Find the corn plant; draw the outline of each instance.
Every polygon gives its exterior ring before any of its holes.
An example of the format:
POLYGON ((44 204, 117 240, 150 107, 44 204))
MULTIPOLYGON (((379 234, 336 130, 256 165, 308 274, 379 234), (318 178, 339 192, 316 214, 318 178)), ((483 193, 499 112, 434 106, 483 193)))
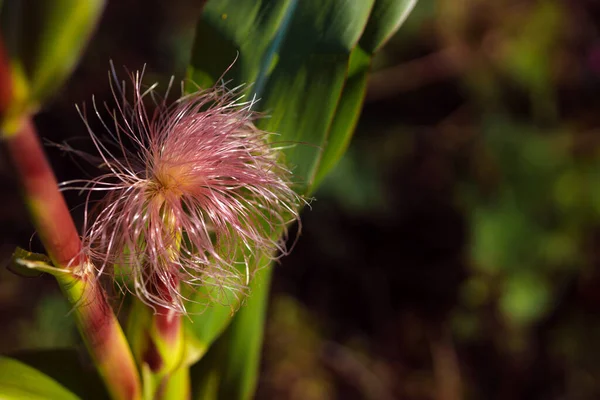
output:
MULTIPOLYGON (((75 399, 79 398, 146 399, 251 399, 256 386, 272 263, 290 250, 288 228, 299 220, 300 211, 346 150, 359 116, 373 56, 404 21, 417 0, 209 0, 205 5, 190 53, 188 76, 180 91, 173 80, 165 89, 145 80, 143 71, 122 74, 113 66, 110 72, 115 107, 105 109, 110 117, 99 119, 104 132, 95 131, 90 120, 103 113, 101 104, 77 108, 97 152, 83 156, 105 172, 97 177, 58 183, 44 153, 32 118, 68 77, 83 52, 104 8, 104 1, 57 0, 40 2, 12 0, 0 3, 0 117, 2 138, 22 187, 23 195, 46 254, 36 254, 17 248, 11 265, 24 274, 35 270, 53 275, 72 307, 72 314, 103 385, 99 386, 77 364, 77 357, 58 357, 47 351, 27 362, 0 356, 0 396, 9 399, 75 399), (78 231, 60 190, 79 190, 86 209, 84 226, 78 231), (123 328, 107 295, 107 284, 128 301, 127 320, 123 328), (89 199, 92 192, 104 193, 103 199, 95 205, 89 199), (69 375, 57 373, 72 364, 69 375), (169 95, 178 90, 176 101, 169 95)), ((79 151, 64 145, 64 149, 80 155, 79 151)))

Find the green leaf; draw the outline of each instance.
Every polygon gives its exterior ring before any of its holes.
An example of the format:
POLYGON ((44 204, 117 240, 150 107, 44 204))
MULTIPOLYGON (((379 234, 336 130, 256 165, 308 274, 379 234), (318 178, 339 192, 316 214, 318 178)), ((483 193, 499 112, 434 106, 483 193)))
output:
POLYGON ((256 83, 249 88, 252 93, 263 96, 258 107, 270 116, 260 122, 261 128, 278 133, 276 141, 291 144, 285 152, 301 193, 306 192, 316 173, 316 167, 346 79, 350 55, 366 25, 374 0, 357 2, 353 0, 253 1, 234 1, 208 2, 198 30, 190 67, 190 77, 202 85, 210 85, 221 76, 239 52, 238 59, 224 79, 233 79, 231 87, 246 83, 256 83))
POLYGON ((293 168, 298 192, 312 192, 345 152, 358 119, 366 88, 368 72, 372 56, 399 27, 416 4, 416 0, 385 0, 354 2, 341 0, 324 2, 310 1, 257 1, 231 1, 208 2, 203 19, 199 25, 190 68, 190 77, 201 85, 210 86, 230 67, 225 79, 232 79, 231 86, 255 83, 248 88, 249 93, 264 97, 257 107, 270 117, 260 123, 261 128, 278 133, 277 141, 292 144, 286 151, 288 164, 293 168), (360 37, 359 47, 355 45, 360 37))
POLYGON ((324 149, 316 174, 313 190, 321 183, 324 178, 338 162, 347 149, 355 127, 358 121, 366 90, 368 73, 371 63, 371 56, 360 47, 358 45, 351 53, 348 76, 341 99, 337 107, 335 116, 329 132, 329 136, 327 144, 324 149))
POLYGON ((54 276, 71 275, 72 271, 65 269, 57 268, 53 266, 50 259, 45 255, 27 251, 21 248, 17 248, 12 256, 9 270, 23 276, 30 277, 38 276, 42 273, 48 273, 54 276))
POLYGON ((236 399, 250 399, 254 394, 258 380, 259 367, 261 354, 271 278, 273 268, 266 268, 258 272, 252 284, 252 294, 243 308, 236 314, 223 339, 227 343, 226 366, 222 379, 221 391, 223 395, 221 398, 236 399))
POLYGON ((191 369, 191 375, 198 378, 193 383, 193 398, 198 400, 219 399, 251 399, 257 383, 268 299, 272 267, 258 270, 251 284, 251 293, 246 302, 236 314, 231 324, 224 333, 210 349, 205 357, 191 369))
MULTIPOLYGON (((244 300, 241 293, 235 293, 232 289, 226 288, 219 288, 219 299, 208 304, 202 301, 196 302, 191 302, 187 304, 188 318, 184 319, 184 324, 186 336, 186 359, 184 364, 191 365, 203 357, 212 345, 227 328, 238 311, 246 307, 241 304, 244 300)), ((214 294, 208 293, 207 289, 204 285, 196 294, 197 298, 206 299, 214 297, 214 294)), ((257 264, 267 266, 270 262, 270 258, 265 256, 257 264)), ((260 276, 261 272, 264 268, 255 273, 256 276, 260 276)), ((254 295, 252 284, 249 291, 254 295)), ((279 233, 275 233, 275 237, 279 237, 279 233)))
POLYGON ((376 0, 366 27, 357 46, 352 51, 349 64, 347 78, 340 101, 338 105, 334 119, 329 131, 329 135, 315 176, 315 180, 312 190, 316 189, 325 177, 338 162, 347 149, 359 118, 366 91, 369 71, 374 53, 381 48, 406 19, 416 4, 416 0, 376 0))
POLYGON ((8 400, 12 399, 45 400, 69 400, 80 399, 75 395, 50 377, 31 367, 19 361, 6 357, 0 356, 0 398, 8 400))
MULTIPOLYGON (((396 31, 417 0, 364 0, 316 0, 274 1, 226 0, 209 2, 198 28, 188 76, 201 85, 212 85, 230 67, 223 79, 232 87, 250 83, 246 93, 262 97, 257 109, 269 116, 257 122, 260 128, 277 134, 274 140, 282 145, 286 162, 292 170, 298 193, 305 194, 314 191, 317 185, 344 153, 356 124, 364 96, 372 55, 396 31)), ((219 337, 192 371, 194 398, 203 399, 219 398, 246 399, 252 397, 256 384, 271 270, 271 268, 259 271, 253 281, 251 295, 232 320, 225 309, 217 309, 196 317, 192 331, 200 338, 200 349, 219 337)))
POLYGON ((30 268, 24 260, 26 260, 35 263, 40 263, 43 265, 50 267, 51 265, 51 261, 47 255, 30 252, 17 247, 11 258, 11 261, 8 267, 11 272, 24 277, 35 277, 39 276, 44 272, 34 268, 30 268))
POLYGON ((38 370, 62 385, 73 393, 82 398, 93 400, 99 400, 109 398, 106 390, 95 368, 91 363, 86 361, 85 356, 74 349, 66 349, 56 349, 25 351, 14 354, 11 357, 38 370))
POLYGON ((259 124, 262 129, 278 133, 277 142, 292 144, 285 149, 286 161, 293 170, 299 193, 306 193, 313 184, 319 162, 327 142, 329 130, 334 118, 348 73, 350 55, 366 25, 374 1, 333 0, 325 1, 310 0, 299 3, 290 24, 289 30, 279 53, 278 61, 266 85, 260 108, 269 115, 269 119, 263 119, 259 124))
POLYGON ((367 26, 360 40, 360 47, 367 52, 372 54, 378 51, 400 27, 404 22, 411 12, 416 4, 418 0, 376 0, 367 26))
POLYGON ((105 5, 105 0, 89 0, 85 1, 75 0, 15 0, 4 4, 0 11, 0 30, 8 51, 13 70, 13 102, 11 114, 32 112, 59 88, 76 65, 105 5))
MULTIPOLYGON (((265 93, 260 105, 271 117, 262 121, 262 128, 278 133, 277 141, 299 143, 287 149, 287 155, 299 183, 298 190, 305 193, 309 174, 314 167, 329 125, 333 117, 346 76, 350 54, 366 24, 373 1, 357 2, 353 0, 329 0, 323 3, 319 0, 257 1, 210 1, 205 7, 203 18, 198 27, 189 72, 191 78, 201 85, 212 85, 232 63, 237 55, 237 60, 228 73, 226 79, 232 79, 230 86, 257 82, 247 90, 253 93, 265 93)), ((233 314, 229 307, 216 305, 193 319, 190 331, 194 332, 199 346, 209 346, 229 323, 233 314)))
POLYGON ((191 386, 189 371, 187 368, 179 368, 171 375, 169 380, 164 388, 163 397, 161 398, 168 399, 191 399, 191 394, 190 390, 191 386))
POLYGON ((205 6, 203 17, 198 25, 188 75, 198 84, 205 87, 213 85, 223 74, 231 66, 226 78, 233 80, 233 85, 254 83, 261 77, 268 75, 270 64, 282 39, 286 32, 290 16, 295 8, 297 0, 286 0, 276 1, 262 0, 252 1, 225 0, 221 1, 209 1, 205 6))
POLYGON ((190 365, 199 360, 206 352, 216 339, 220 336, 230 323, 233 316, 240 305, 240 300, 230 291, 228 291, 227 299, 222 303, 217 303, 206 306, 199 303, 191 303, 188 308, 189 316, 184 322, 188 357, 186 362, 190 365))

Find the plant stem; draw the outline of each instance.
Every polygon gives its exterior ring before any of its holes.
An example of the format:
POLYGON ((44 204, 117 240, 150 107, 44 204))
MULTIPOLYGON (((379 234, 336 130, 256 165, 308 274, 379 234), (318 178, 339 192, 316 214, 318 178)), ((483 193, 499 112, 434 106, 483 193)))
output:
POLYGON ((57 279, 63 292, 71 304, 75 305, 74 312, 75 320, 98 371, 105 383, 112 399, 119 400, 137 400, 141 399, 140 379, 132 357, 131 351, 119 324, 106 299, 105 292, 96 282, 94 277, 90 280, 80 279, 72 274, 58 275, 57 279))
POLYGON ((187 366, 183 365, 184 353, 184 334, 181 314, 174 310, 158 306, 153 309, 135 298, 128 328, 128 337, 133 349, 134 355, 143 373, 144 387, 146 391, 145 399, 186 399, 177 394, 188 393, 190 388, 174 388, 175 382, 185 383, 184 377, 189 373, 187 366))
POLYGON ((55 274, 62 290, 74 308, 74 313, 78 327, 90 354, 113 399, 118 400, 141 399, 140 379, 129 346, 103 291, 93 274, 93 268, 81 251, 81 241, 64 199, 58 188, 57 181, 46 157, 32 121, 28 116, 19 121, 18 129, 5 138, 6 145, 14 164, 31 217, 43 244, 55 267, 71 270, 71 274, 55 274))
POLYGON ((3 41, 0 39, 0 117, 3 117, 10 107, 14 89, 12 83, 11 77, 10 64, 7 53, 4 47, 3 41))
POLYGON ((151 339, 161 358, 162 368, 157 371, 153 371, 158 381, 157 390, 155 394, 155 399, 162 399, 183 400, 187 397, 180 397, 190 389, 183 387, 175 387, 179 383, 185 383, 185 380, 179 379, 188 375, 188 368, 182 366, 183 354, 183 328, 180 314, 170 309, 158 309, 152 318, 151 327, 151 339))
POLYGON ((58 185, 50 164, 46 158, 32 122, 28 117, 21 122, 21 129, 6 139, 6 144, 20 180, 29 211, 41 240, 48 254, 55 266, 65 268, 82 265, 84 260, 81 254, 81 241, 63 196, 58 189, 58 185))
POLYGON ((176 370, 172 373, 170 379, 166 382, 163 393, 163 399, 183 400, 187 400, 191 399, 191 390, 190 373, 189 369, 185 366, 181 366, 176 370))
MULTIPOLYGON (((182 366, 184 355, 184 336, 181 311, 168 307, 160 305, 151 308, 137 301, 138 306, 134 308, 141 315, 149 315, 145 318, 136 317, 143 324, 133 327, 133 332, 137 332, 135 341, 141 345, 134 351, 144 373, 144 384, 147 378, 154 389, 152 394, 154 399, 171 399, 182 400, 179 394, 188 393, 189 389, 173 390, 173 379, 180 381, 181 376, 188 376, 187 366, 182 366)), ((176 271, 171 271, 167 276, 157 280, 148 289, 171 304, 177 300, 173 298, 173 288, 180 289, 180 283, 176 271)), ((173 262, 172 268, 176 268, 181 242, 181 232, 171 231, 176 239, 168 249, 173 262)), ((163 219, 166 228, 173 227, 175 216, 171 214, 164 214, 163 219)))

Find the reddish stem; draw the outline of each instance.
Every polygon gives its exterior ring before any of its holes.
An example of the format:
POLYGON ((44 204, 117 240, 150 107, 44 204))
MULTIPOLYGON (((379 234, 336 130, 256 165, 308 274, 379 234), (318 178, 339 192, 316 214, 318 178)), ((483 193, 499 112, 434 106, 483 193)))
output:
POLYGON ((13 94, 13 90, 11 77, 10 66, 9 60, 2 41, 0 39, 0 117, 5 114, 9 107, 13 94))
MULTIPOLYGON (((138 355, 140 363, 148 366, 153 376, 151 380, 154 386, 153 391, 153 399, 159 399, 167 398, 167 391, 172 390, 171 384, 180 384, 181 377, 187 375, 187 369, 181 366, 183 358, 183 332, 181 313, 163 306, 156 306, 152 310, 141 303, 137 304, 144 308, 138 311, 142 313, 151 313, 143 328, 146 332, 140 346, 138 355), (185 371, 179 371, 182 367, 185 371), (176 377, 175 382, 172 377, 176 377)), ((170 294, 172 289, 169 285, 178 286, 178 280, 176 275, 172 273, 168 286, 160 280, 149 289, 166 300, 173 300, 170 294)))
MULTIPOLYGON (((164 306, 157 305, 154 316, 153 317, 157 332, 162 341, 171 346, 175 346, 180 334, 181 324, 181 315, 177 312, 164 306)), ((171 273, 168 286, 159 280, 155 285, 154 289, 161 298, 170 301, 174 300, 171 296, 171 288, 180 286, 176 273, 171 273)))
POLYGON ((117 400, 141 400, 141 388, 140 379, 130 350, 117 319, 113 313, 106 298, 106 294, 94 279, 90 280, 70 274, 58 274, 57 278, 65 295, 74 306, 74 316, 85 343, 100 375, 106 383, 107 389, 112 399, 117 400))
POLYGON ((58 184, 43 150, 33 124, 29 118, 23 118, 20 129, 6 139, 7 146, 14 163, 32 218, 42 242, 55 266, 64 268, 69 267, 74 273, 65 275, 57 275, 58 282, 74 308, 74 315, 83 338, 100 374, 105 381, 112 398, 120 400, 139 399, 141 395, 139 376, 128 344, 117 320, 107 300, 105 292, 94 278, 90 280, 88 261, 81 251, 81 241, 64 199, 58 188, 58 184))
POLYGON ((6 143, 23 187, 25 198, 40 238, 45 248, 55 265, 62 267, 82 265, 84 260, 81 254, 81 243, 80 238, 63 196, 58 189, 57 181, 42 148, 42 146, 30 119, 24 119, 20 131, 6 139, 6 143))
MULTIPOLYGON (((113 399, 126 400, 141 398, 141 387, 139 377, 130 349, 119 324, 106 298, 106 294, 95 279, 90 280, 88 260, 82 253, 82 243, 65 201, 59 190, 57 181, 44 152, 30 115, 24 114, 11 121, 11 131, 2 133, 19 180, 34 224, 42 242, 54 265, 61 268, 69 268, 73 273, 65 273, 57 269, 56 277, 64 293, 74 307, 73 313, 83 338, 100 374, 103 378, 113 399)), ((13 91, 11 67, 0 39, 0 123, 4 124, 7 117, 14 119, 15 115, 8 115, 15 102, 13 91)))

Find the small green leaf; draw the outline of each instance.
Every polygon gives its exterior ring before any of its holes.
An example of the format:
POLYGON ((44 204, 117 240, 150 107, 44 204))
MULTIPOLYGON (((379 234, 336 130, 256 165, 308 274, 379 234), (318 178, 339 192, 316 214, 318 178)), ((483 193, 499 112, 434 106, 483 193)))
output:
POLYGON ((46 256, 42 254, 35 253, 29 252, 21 248, 17 248, 13 254, 10 262, 7 268, 12 272, 18 275, 25 277, 35 277, 40 276, 43 272, 36 269, 29 268, 27 265, 24 265, 23 260, 28 260, 32 262, 40 262, 45 264, 50 265, 51 263, 50 259, 46 256))
POLYGON ((6 357, 0 356, 0 398, 8 400, 21 400, 25 399, 32 400, 73 400, 80 398, 75 395, 50 377, 31 367, 19 361, 6 357))
POLYGON ((164 388, 163 397, 161 398, 168 399, 172 399, 176 400, 183 399, 191 399, 191 395, 190 391, 191 385, 189 371, 189 369, 181 367, 172 373, 169 380, 164 388))
POLYGON ((51 260, 45 255, 27 251, 21 248, 17 248, 13 254, 9 268, 13 272, 23 276, 30 277, 38 276, 43 273, 48 273, 54 276, 71 275, 72 271, 65 269, 57 268, 53 266, 51 260))

